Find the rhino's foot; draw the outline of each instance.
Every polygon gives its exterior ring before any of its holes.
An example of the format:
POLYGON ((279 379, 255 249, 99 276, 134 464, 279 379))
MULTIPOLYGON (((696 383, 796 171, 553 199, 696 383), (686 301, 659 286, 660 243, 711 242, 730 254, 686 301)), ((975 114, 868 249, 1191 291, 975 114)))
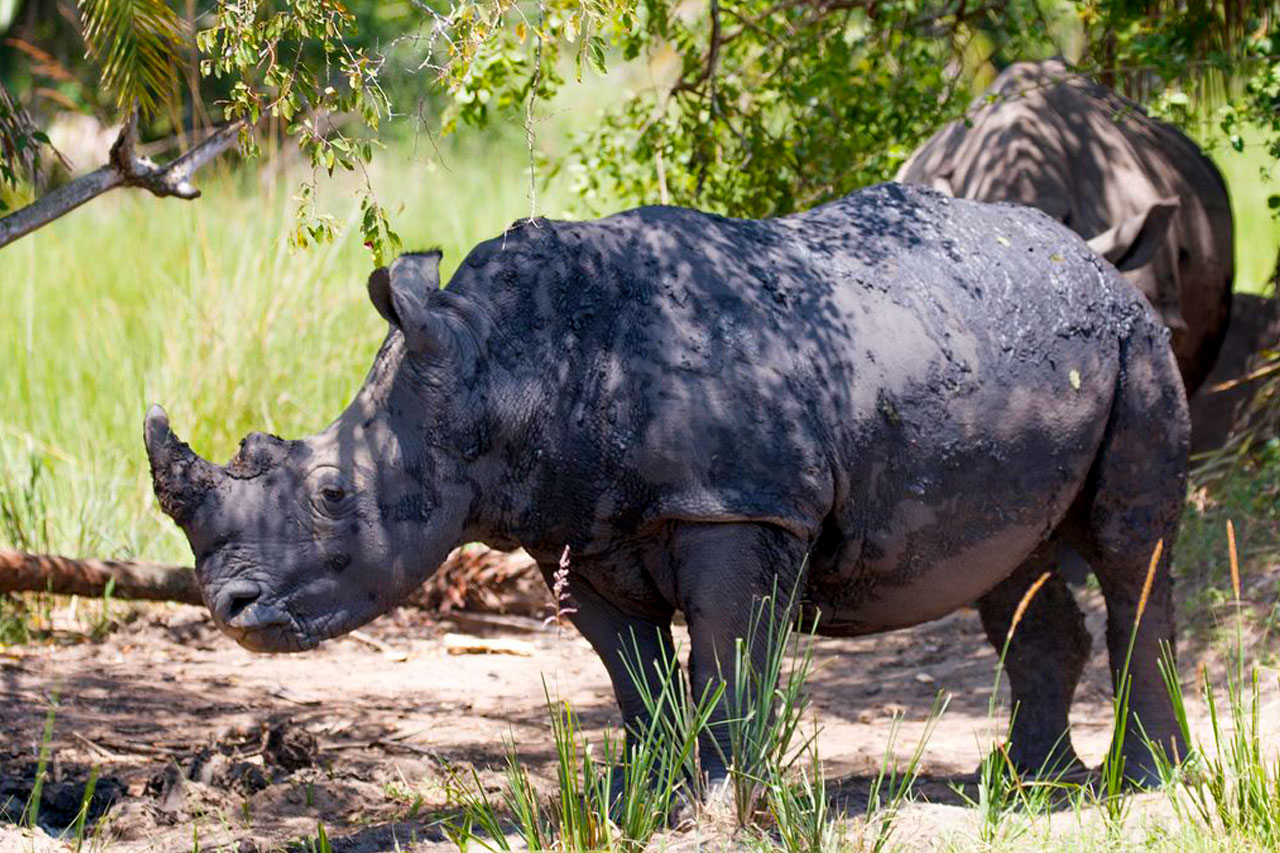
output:
POLYGON ((1065 749, 1060 745, 1051 752, 1039 751, 1034 753, 1017 749, 1016 744, 997 746, 978 767, 976 773, 981 778, 985 772, 1000 772, 1007 778, 1015 778, 1019 782, 1057 783, 1086 781, 1092 773, 1069 745, 1065 749))
MULTIPOLYGON (((1174 760, 1158 760, 1144 740, 1137 736, 1131 741, 1127 740, 1123 748, 1124 762, 1124 783, 1132 789, 1147 791, 1161 789, 1169 780, 1169 776, 1176 776, 1180 771, 1179 763, 1174 760)), ((1180 737, 1175 735, 1157 742, 1169 744, 1166 748, 1166 756, 1171 750, 1176 750, 1175 754, 1185 756, 1186 748, 1180 737)))
POLYGON ((736 820, 736 793, 733 781, 728 775, 704 780, 699 797, 694 786, 684 785, 678 789, 669 814, 668 823, 669 829, 698 824, 733 824, 736 820))
POLYGON ((1126 787, 1138 791, 1153 791, 1161 789, 1165 785, 1165 780, 1159 771, 1154 768, 1148 760, 1148 764, 1140 764, 1135 767, 1126 766, 1124 780, 1126 787))
POLYGON ((626 813, 647 797, 649 806, 659 810, 666 808, 661 819, 667 829, 675 829, 692 826, 720 801, 728 802, 731 814, 733 801, 732 786, 727 778, 716 781, 703 780, 702 785, 694 785, 686 776, 673 782, 670 778, 655 773, 643 788, 639 783, 629 786, 623 766, 615 765, 610 781, 609 816, 616 823, 621 823, 626 813), (665 790, 670 785, 671 791, 665 790))

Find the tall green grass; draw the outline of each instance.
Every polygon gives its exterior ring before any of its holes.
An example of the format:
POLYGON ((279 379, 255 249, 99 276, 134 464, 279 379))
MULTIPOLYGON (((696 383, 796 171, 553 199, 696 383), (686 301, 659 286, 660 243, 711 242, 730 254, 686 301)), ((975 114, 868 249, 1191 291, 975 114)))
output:
MULTIPOLYGON (((294 223, 296 175, 265 185, 248 169, 238 176, 203 175, 204 198, 187 203, 126 191, 109 194, 0 253, 0 546, 176 561, 190 559, 186 544, 153 505, 140 429, 146 406, 154 400, 167 406, 176 429, 201 453, 221 462, 233 452, 240 437, 255 428, 296 437, 324 428, 358 388, 386 329, 368 302, 364 284, 373 262, 351 228, 335 243, 296 253, 284 240, 294 223)), ((425 142, 413 158, 408 146, 386 152, 373 178, 408 248, 441 246, 447 276, 472 246, 530 213, 524 142, 516 139, 449 148, 441 165, 425 142)), ((358 214, 355 202, 341 185, 328 185, 323 204, 349 220, 358 214)), ((552 189, 542 193, 541 211, 559 216, 563 197, 552 189)))
POLYGON ((843 815, 833 808, 817 746, 818 727, 797 742, 809 705, 807 683, 813 671, 812 634, 797 630, 797 623, 775 604, 777 592, 756 601, 747 635, 736 643, 731 661, 722 662, 721 676, 695 697, 675 655, 662 661, 643 661, 633 640, 626 654, 629 673, 648 713, 624 739, 607 730, 593 748, 571 705, 546 697, 554 745, 556 790, 550 798, 540 793, 514 743, 508 743, 502 792, 492 797, 476 771, 452 774, 448 788, 459 812, 445 823, 446 833, 459 850, 511 851, 516 840, 530 850, 633 852, 651 848, 663 829, 687 823, 678 817, 682 811, 696 822, 717 822, 716 806, 706 809, 707 802, 722 801, 734 814, 731 828, 740 848, 800 853, 865 849, 878 852, 889 849, 900 812, 912 799, 927 744, 948 702, 940 693, 912 756, 901 766, 895 756, 902 721, 896 716, 888 730, 884 759, 868 793, 862 830, 855 840, 843 815), (698 742, 725 731, 733 755, 721 756, 728 769, 728 778, 709 787, 699 760, 698 742), (726 685, 724 673, 732 673, 733 686, 726 685), (645 676, 651 665, 657 678, 645 676))
POLYGON ((1223 838, 1242 849, 1280 850, 1280 757, 1272 740, 1274 721, 1263 720, 1263 680, 1273 680, 1274 672, 1265 676, 1259 666, 1246 660, 1241 574, 1234 526, 1229 520, 1226 524, 1235 634, 1224 656, 1227 662, 1221 692, 1207 676, 1200 686, 1200 697, 1208 714, 1208 738, 1195 739, 1189 721, 1187 697, 1178 676, 1173 651, 1166 646, 1162 651, 1161 672, 1190 754, 1184 757, 1170 755, 1158 745, 1152 745, 1173 811, 1182 823, 1202 833, 1223 838))
MULTIPOLYGON (((232 175, 212 170, 200 176, 205 195, 195 202, 160 200, 139 192, 115 191, 0 252, 0 545, 104 556, 137 556, 165 562, 190 558, 182 538, 154 507, 140 440, 142 414, 152 400, 165 404, 178 431, 203 453, 224 460, 244 433, 260 428, 292 437, 316 431, 333 418, 357 388, 385 329, 367 303, 363 285, 372 261, 350 228, 335 244, 290 252, 286 237, 293 230, 297 173, 264 179, 272 171, 255 166, 232 175)), ((397 142, 376 160, 373 183, 409 248, 441 246, 447 275, 470 247, 530 213, 527 149, 518 127, 481 142, 454 141, 444 147, 442 163, 426 138, 397 142)), ((1238 287, 1258 291, 1271 278, 1280 232, 1265 203, 1280 181, 1260 179, 1261 148, 1214 152, 1231 185, 1238 233, 1238 287)), ((590 109, 560 103, 548 109, 553 119, 537 127, 540 147, 553 151, 569 128, 589 120, 590 109)), ((538 191, 538 210, 557 217, 578 206, 565 173, 538 191)), ((348 186, 321 178, 321 206, 350 222, 359 213, 348 186)), ((606 83, 575 94, 596 105, 608 96, 606 83)))

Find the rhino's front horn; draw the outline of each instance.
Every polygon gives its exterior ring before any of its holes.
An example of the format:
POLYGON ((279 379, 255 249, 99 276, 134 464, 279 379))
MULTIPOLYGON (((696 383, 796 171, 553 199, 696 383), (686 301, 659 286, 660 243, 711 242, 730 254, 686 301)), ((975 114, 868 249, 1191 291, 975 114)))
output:
POLYGON ((154 489, 162 510, 180 525, 185 525, 215 485, 220 472, 217 467, 201 458, 172 432, 166 413, 160 406, 152 404, 145 418, 144 437, 150 464, 154 489))

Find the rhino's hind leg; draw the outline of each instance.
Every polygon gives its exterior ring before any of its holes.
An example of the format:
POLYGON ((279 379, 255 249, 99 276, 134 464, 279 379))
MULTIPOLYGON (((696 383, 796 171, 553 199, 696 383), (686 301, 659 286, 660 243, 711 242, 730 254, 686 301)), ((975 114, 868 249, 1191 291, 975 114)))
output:
POLYGON ((1174 645, 1174 610, 1172 597, 1171 550, 1177 535, 1185 494, 1189 426, 1186 405, 1172 356, 1154 333, 1136 334, 1123 347, 1120 385, 1090 482, 1071 512, 1072 523, 1064 530, 1069 541, 1089 563, 1099 581, 1107 609, 1107 642, 1113 682, 1119 690, 1120 676, 1127 665, 1130 679, 1129 716, 1123 744, 1126 777, 1142 785, 1158 784, 1160 780, 1142 732, 1171 757, 1187 755, 1159 666, 1163 644, 1174 645), (1145 587, 1151 559, 1159 544, 1162 553, 1147 591, 1145 587))
MULTIPOLYGON (((1161 746, 1170 757, 1186 757, 1186 750, 1159 667, 1163 644, 1172 652, 1175 643, 1169 547, 1176 536, 1176 522, 1145 536, 1131 535, 1120 548, 1117 541, 1097 544, 1088 557, 1101 586, 1107 609, 1106 638, 1114 688, 1118 693, 1121 687, 1120 676, 1127 666, 1130 682, 1128 701, 1129 713, 1122 751, 1125 758, 1125 776, 1141 786, 1157 786, 1161 781, 1143 735, 1161 746), (1152 554, 1163 539, 1162 552, 1147 599, 1143 601, 1144 583, 1152 554), (1131 636, 1134 644, 1129 655, 1131 636)), ((1141 523, 1135 520, 1130 530, 1141 530, 1141 523)))
POLYGON ((1015 708, 1009 747, 1011 758, 1019 773, 1051 780, 1083 768, 1070 740, 1069 710, 1078 683, 1089 656, 1091 641, 1083 616, 1065 582, 1052 570, 1057 541, 1051 540, 1035 551, 1014 574, 978 600, 978 609, 985 632, 999 655, 1013 626, 1004 662, 1015 708), (1052 573, 1029 603, 1016 627, 1012 625, 1017 608, 1038 578, 1046 572, 1052 573))

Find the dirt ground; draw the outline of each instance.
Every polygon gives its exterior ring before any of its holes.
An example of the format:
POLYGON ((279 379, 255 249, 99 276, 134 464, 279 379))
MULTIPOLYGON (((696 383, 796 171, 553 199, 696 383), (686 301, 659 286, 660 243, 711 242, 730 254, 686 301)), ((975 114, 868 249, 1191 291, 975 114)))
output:
MULTIPOLYGON (((49 781, 42 799, 41 823, 53 833, 74 819, 91 765, 101 767, 90 817, 98 819, 98 835, 112 850, 305 849, 322 822, 335 851, 452 850, 439 826, 450 768, 500 768, 508 738, 545 784, 553 755, 544 692, 572 703, 589 729, 617 725, 611 689, 596 655, 571 628, 546 627, 539 620, 459 614, 438 621, 413 608, 396 611, 367 627, 361 637, 335 640, 304 656, 251 655, 217 632, 199 608, 149 606, 98 643, 75 638, 0 651, 0 849, 66 849, 45 836, 20 833, 10 825, 29 797, 51 697, 56 695, 49 781), (512 641, 531 655, 449 654, 459 635, 512 641)), ((970 609, 934 623, 890 635, 819 643, 812 690, 827 773, 847 810, 860 813, 871 776, 880 766, 894 713, 907 717, 895 750, 903 758, 913 750, 938 690, 951 693, 951 703, 925 753, 923 796, 931 805, 915 807, 895 838, 918 848, 969 828, 973 818, 951 786, 967 783, 991 737, 988 704, 996 659, 970 609)), ((1109 740, 1111 717, 1099 596, 1082 591, 1095 652, 1073 710, 1073 737, 1084 760, 1096 766, 1109 740)), ((498 774, 486 770, 480 778, 496 785, 498 774)))

